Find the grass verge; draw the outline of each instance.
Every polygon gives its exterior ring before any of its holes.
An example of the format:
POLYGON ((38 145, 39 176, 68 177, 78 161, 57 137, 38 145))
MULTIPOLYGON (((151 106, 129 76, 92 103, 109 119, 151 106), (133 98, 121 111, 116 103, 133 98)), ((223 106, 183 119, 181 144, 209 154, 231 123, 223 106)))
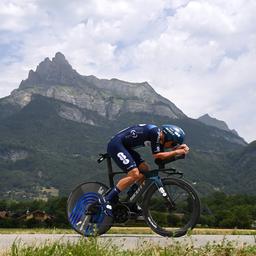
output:
POLYGON ((248 246, 244 245, 239 247, 235 244, 224 240, 219 244, 212 243, 200 248, 196 248, 192 245, 189 244, 185 245, 178 242, 175 242, 170 246, 163 248, 155 246, 150 246, 150 244, 143 244, 145 245, 134 250, 122 250, 108 242, 104 244, 98 242, 94 237, 90 239, 80 239, 77 243, 66 242, 68 243, 56 242, 49 244, 45 244, 42 246, 26 246, 17 244, 13 244, 11 251, 3 254, 0 256, 72 256, 141 256, 180 256, 184 255, 189 256, 256 256, 256 246, 248 246))

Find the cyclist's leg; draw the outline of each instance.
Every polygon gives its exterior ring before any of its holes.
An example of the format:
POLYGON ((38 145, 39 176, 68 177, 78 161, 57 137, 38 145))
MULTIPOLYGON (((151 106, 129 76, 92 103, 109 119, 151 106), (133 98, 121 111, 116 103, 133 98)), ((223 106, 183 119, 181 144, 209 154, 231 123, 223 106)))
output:
POLYGON ((136 163, 127 148, 124 147, 121 140, 117 137, 118 138, 113 138, 108 145, 107 153, 108 151, 108 153, 112 158, 115 162, 123 171, 128 173, 126 177, 122 178, 117 184, 108 194, 106 197, 106 200, 111 201, 111 199, 117 195, 132 184, 142 176, 140 173, 136 163))
MULTIPOLYGON (((139 187, 137 183, 134 182, 141 180, 142 178, 143 180, 144 175, 140 173, 139 169, 137 168, 135 168, 128 172, 127 176, 119 180, 118 184, 117 182, 117 187, 122 191, 127 188, 130 187, 130 188, 127 193, 128 197, 130 197, 138 188, 139 187)), ((134 203, 134 204, 129 206, 132 212, 136 212, 139 216, 140 214, 141 216, 142 210, 137 204, 138 203, 134 203)))
MULTIPOLYGON (((143 160, 139 153, 133 150, 129 150, 129 152, 133 158, 136 164, 136 166, 138 166, 139 171, 149 171, 150 167, 149 166, 145 161, 144 158, 143 160)), ((143 174, 137 181, 136 179, 137 183, 141 184, 143 183, 145 179, 145 178, 143 174)))
POLYGON ((144 175, 140 173, 139 169, 136 167, 129 171, 125 177, 119 180, 118 184, 117 182, 117 187, 122 191, 124 190, 135 182, 141 179, 144 175))
POLYGON ((121 169, 125 172, 127 173, 134 169, 135 168, 137 168, 137 165, 135 161, 127 148, 123 145, 121 140, 118 138, 114 138, 109 142, 107 150, 108 153, 114 161, 118 166, 121 169))
MULTIPOLYGON (((143 183, 145 179, 144 175, 140 172, 143 170, 143 171, 147 171, 149 170, 149 166, 145 161, 140 155, 139 153, 133 150, 129 149, 129 152, 133 158, 136 163, 136 164, 138 167, 139 173, 140 171, 139 177, 136 178, 136 183, 133 182, 133 184, 130 188, 127 193, 128 198, 130 198, 137 189, 138 189, 139 185, 143 183)), ((137 215, 137 219, 139 220, 143 220, 143 218, 141 217, 143 213, 142 208, 137 203, 133 203, 135 204, 129 206, 129 207, 131 211, 136 213, 137 215)))
MULTIPOLYGON (((150 170, 150 168, 149 164, 144 161, 145 162, 142 162, 139 166, 139 170, 141 171, 145 171, 143 172, 148 171, 150 170)), ((143 174, 142 179, 141 177, 138 181, 139 184, 142 184, 144 182, 145 178, 145 177, 143 174)))

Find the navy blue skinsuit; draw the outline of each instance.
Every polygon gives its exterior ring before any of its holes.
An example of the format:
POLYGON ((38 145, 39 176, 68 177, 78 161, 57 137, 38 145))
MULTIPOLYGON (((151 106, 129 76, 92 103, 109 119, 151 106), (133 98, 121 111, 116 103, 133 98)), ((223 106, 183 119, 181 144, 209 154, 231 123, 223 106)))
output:
POLYGON ((158 153, 163 151, 163 147, 160 143, 160 129, 156 125, 150 124, 139 124, 125 129, 119 132, 112 138, 108 144, 107 150, 108 154, 112 157, 118 166, 124 171, 128 172, 134 168, 138 167, 144 161, 141 157, 138 152, 134 151, 134 149, 139 147, 150 146, 153 154, 158 153))

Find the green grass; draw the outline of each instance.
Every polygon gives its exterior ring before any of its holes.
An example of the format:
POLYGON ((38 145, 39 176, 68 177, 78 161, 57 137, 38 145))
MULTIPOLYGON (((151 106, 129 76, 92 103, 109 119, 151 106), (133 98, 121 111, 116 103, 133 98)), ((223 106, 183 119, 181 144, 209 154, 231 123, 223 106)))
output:
POLYGON ((114 246, 109 242, 104 243, 99 243, 96 239, 92 238, 93 239, 80 239, 77 243, 66 242, 68 243, 56 242, 49 244, 45 244, 42 246, 26 246, 17 244, 13 244, 11 251, 3 254, 0 256, 116 256, 184 256, 182 255, 191 256, 256 256, 256 246, 238 246, 234 243, 226 242, 224 239, 221 244, 212 243, 200 248, 196 248, 192 245, 189 244, 185 245, 178 242, 174 242, 173 245, 163 248, 147 244, 134 250, 123 250, 114 246))
MULTIPOLYGON (((250 235, 255 235, 256 237, 256 230, 254 229, 223 229, 203 228, 194 228, 189 234, 196 235, 250 235)), ((69 229, 54 229, 56 228, 50 229, 37 228, 29 229, 23 229, 4 228, 0 229, 0 234, 76 234, 75 230, 69 229)), ((108 232, 108 234, 155 234, 150 228, 146 227, 112 227, 108 232)))
MULTIPOLYGON (((256 235, 256 230, 254 229, 223 229, 205 228, 196 228, 189 232, 189 234, 194 235, 256 235)), ((146 227, 113 227, 109 230, 108 234, 155 234, 150 228, 146 227)))
POLYGON ((0 228, 0 234, 75 234, 75 231, 72 229, 65 229, 51 228, 53 229, 47 228, 30 228, 32 229, 26 228, 0 228))

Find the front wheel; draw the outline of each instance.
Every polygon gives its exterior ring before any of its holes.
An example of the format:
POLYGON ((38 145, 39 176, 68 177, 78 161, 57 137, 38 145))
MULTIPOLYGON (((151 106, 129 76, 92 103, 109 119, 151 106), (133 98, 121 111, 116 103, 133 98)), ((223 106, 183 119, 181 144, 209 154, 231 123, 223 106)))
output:
POLYGON ((196 192, 190 184, 183 180, 175 178, 166 178, 162 180, 163 186, 166 193, 168 197, 164 197, 158 190, 157 186, 154 184, 150 187, 145 196, 144 199, 143 205, 145 220, 152 230, 162 236, 175 237, 179 237, 185 235, 189 229, 192 229, 196 224, 200 215, 200 201, 196 192))

